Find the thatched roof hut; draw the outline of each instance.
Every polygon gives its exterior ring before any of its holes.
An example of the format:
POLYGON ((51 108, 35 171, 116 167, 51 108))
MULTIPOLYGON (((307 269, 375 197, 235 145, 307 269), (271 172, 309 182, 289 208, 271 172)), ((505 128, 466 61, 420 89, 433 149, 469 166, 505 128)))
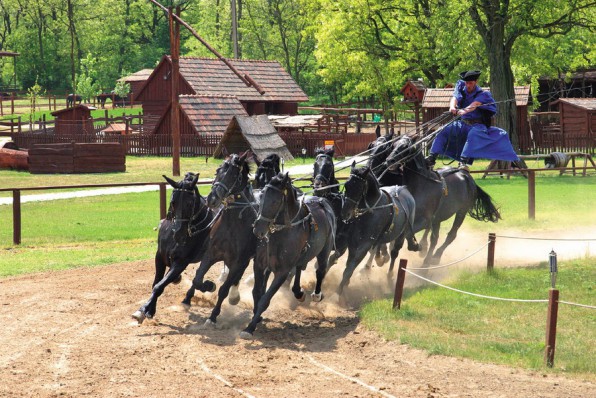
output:
POLYGON ((278 134, 266 115, 246 116, 236 115, 231 120, 225 132, 223 137, 214 152, 214 157, 222 157, 229 154, 242 152, 250 149, 261 162, 267 156, 274 153, 286 160, 294 160, 285 143, 278 134))

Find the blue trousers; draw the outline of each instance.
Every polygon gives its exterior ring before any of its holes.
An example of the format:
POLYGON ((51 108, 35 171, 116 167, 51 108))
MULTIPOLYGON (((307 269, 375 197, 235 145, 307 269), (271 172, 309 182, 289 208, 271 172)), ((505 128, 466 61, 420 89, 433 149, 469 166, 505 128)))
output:
POLYGON ((438 133, 433 142, 430 152, 434 154, 441 154, 461 162, 464 157, 470 165, 475 158, 515 161, 520 160, 512 146, 507 132, 497 127, 493 127, 487 128, 483 123, 477 123, 473 125, 469 125, 459 120, 446 126, 438 133))

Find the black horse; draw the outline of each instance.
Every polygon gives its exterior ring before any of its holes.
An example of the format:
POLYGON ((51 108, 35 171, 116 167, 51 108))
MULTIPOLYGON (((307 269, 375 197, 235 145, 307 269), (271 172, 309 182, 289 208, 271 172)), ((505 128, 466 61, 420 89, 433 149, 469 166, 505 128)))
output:
POLYGON ((280 166, 281 158, 276 154, 270 154, 261 162, 258 161, 255 156, 255 161, 257 165, 254 181, 254 186, 256 189, 260 189, 264 188, 269 181, 280 172, 280 166))
POLYGON ((96 96, 96 99, 101 107, 101 108, 105 108, 105 106, 107 99, 111 99, 113 95, 112 93, 104 92, 102 92, 96 96))
MULTIPOLYGON (((313 168, 313 181, 314 195, 325 198, 330 202, 337 220, 337 228, 335 236, 335 245, 334 250, 329 259, 329 267, 333 266, 348 248, 348 237, 353 224, 347 225, 341 218, 341 209, 343 204, 344 198, 339 189, 339 182, 335 176, 335 168, 333 159, 334 153, 334 148, 329 149, 318 149, 313 168)), ((387 252, 386 245, 379 245, 376 250, 371 249, 371 255, 366 264, 367 268, 371 267, 373 259, 376 259, 378 265, 382 265, 390 256, 387 252)))
POLYGON ((214 283, 208 280, 204 281, 204 277, 214 263, 223 260, 229 271, 227 277, 219 289, 217 302, 210 316, 205 325, 215 326, 217 317, 220 313, 223 301, 230 294, 229 303, 235 306, 239 301, 238 284, 250 260, 255 254, 257 240, 252 230, 257 214, 258 207, 249 182, 249 166, 247 162, 247 153, 240 155, 232 154, 217 170, 215 180, 206 202, 212 209, 224 204, 221 214, 214 223, 210 233, 209 245, 193 280, 193 285, 188 291, 182 304, 189 305, 196 288, 202 292, 214 291, 216 287, 214 283))
POLYGON ((410 250, 417 250, 417 244, 413 236, 413 225, 416 203, 407 188, 400 186, 385 187, 381 188, 377 179, 369 167, 357 168, 353 162, 350 175, 344 186, 345 192, 344 202, 341 211, 341 217, 344 222, 351 223, 350 233, 348 237, 348 258, 341 282, 338 288, 338 294, 342 295, 344 287, 348 285, 353 272, 363 259, 369 250, 380 244, 392 243, 391 256, 389 271, 392 272, 398 253, 407 237, 410 250))
POLYGON ((72 107, 76 103, 80 104, 82 101, 82 96, 75 94, 71 94, 68 94, 66 98, 66 103, 67 107, 72 107))
POLYGON ((174 188, 171 196, 170 205, 167 217, 160 223, 158 238, 158 247, 155 257, 155 277, 152 286, 152 293, 148 301, 137 310, 132 316, 139 324, 143 322, 145 318, 152 318, 156 312, 157 301, 167 285, 180 282, 182 273, 190 263, 199 262, 205 251, 208 240, 210 226, 214 216, 213 212, 209 209, 204 198, 199 193, 197 188, 198 174, 187 173, 183 181, 176 182, 165 176, 166 181, 174 188), (166 275, 166 267, 170 268, 166 275))
POLYGON ((316 286, 312 296, 313 301, 322 301, 321 285, 326 274, 329 255, 333 245, 336 221, 333 211, 326 199, 314 197, 303 197, 299 200, 288 174, 280 173, 271 180, 264 189, 260 200, 258 216, 254 224, 254 233, 260 241, 257 247, 254 263, 255 282, 253 287, 254 313, 252 320, 239 336, 243 338, 251 338, 257 325, 262 319, 261 315, 268 307, 272 298, 286 280, 292 268, 296 272, 292 289, 295 297, 299 300, 304 300, 305 294, 300 285, 301 273, 311 259, 317 257, 316 286), (270 273, 275 274, 271 284, 267 289, 267 283, 270 273))
POLYGON ((380 126, 377 126, 375 133, 377 138, 368 145, 369 158, 367 164, 378 179, 381 186, 386 186, 403 185, 403 179, 400 173, 393 171, 387 169, 384 164, 386 159, 392 151, 394 144, 394 131, 392 127, 387 135, 380 135, 380 126))
POLYGON ((439 262, 442 255, 447 246, 453 242, 467 214, 476 220, 483 221, 497 222, 501 217, 490 196, 478 186, 468 172, 449 167, 436 172, 428 169, 420 147, 416 145, 415 138, 405 135, 395 142, 394 148, 384 164, 391 170, 400 170, 403 176, 404 182, 416 200, 416 216, 414 224, 414 232, 425 230, 422 240, 425 244, 429 228, 431 231, 430 244, 423 264, 435 264, 439 262), (455 215, 455 219, 444 243, 435 251, 439 235, 440 223, 455 215))

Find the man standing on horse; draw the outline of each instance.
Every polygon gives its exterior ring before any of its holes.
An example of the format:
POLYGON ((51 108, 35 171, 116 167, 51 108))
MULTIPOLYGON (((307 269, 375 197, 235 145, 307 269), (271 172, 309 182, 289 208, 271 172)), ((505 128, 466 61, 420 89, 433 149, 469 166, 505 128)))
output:
POLYGON ((445 126, 436 136, 426 160, 429 167, 433 167, 439 154, 458 160, 460 169, 468 170, 475 158, 483 158, 510 161, 515 161, 519 160, 511 144, 508 134, 505 130, 495 127, 491 127, 491 119, 497 112, 496 103, 489 91, 484 90, 478 86, 477 82, 481 72, 474 70, 460 73, 460 79, 456 84, 450 103, 450 111, 453 115, 457 115, 461 118, 445 126))

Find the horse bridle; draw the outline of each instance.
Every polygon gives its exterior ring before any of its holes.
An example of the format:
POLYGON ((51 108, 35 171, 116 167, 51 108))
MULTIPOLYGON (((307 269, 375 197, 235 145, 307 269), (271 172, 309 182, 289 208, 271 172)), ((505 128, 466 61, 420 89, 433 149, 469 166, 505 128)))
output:
POLYGON ((350 177, 346 183, 352 178, 356 178, 364 183, 364 187, 362 191, 361 197, 357 200, 352 199, 348 195, 344 195, 344 200, 348 201, 354 204, 355 208, 354 213, 354 220, 365 214, 374 210, 393 206, 393 203, 389 203, 385 205, 378 206, 379 202, 380 202, 383 195, 380 195, 378 200, 371 206, 367 203, 365 195, 368 189, 368 182, 366 179, 359 176, 355 174, 351 174, 350 177), (359 206, 360 201, 364 201, 366 208, 361 210, 359 206))
POLYGON ((201 224, 208 218, 209 214, 209 210, 206 205, 200 207, 198 212, 194 212, 196 205, 197 196, 199 197, 197 188, 195 187, 194 189, 174 188, 173 192, 180 192, 189 193, 193 195, 193 201, 191 215, 187 218, 177 218, 175 214, 173 215, 172 220, 174 222, 187 223, 187 233, 190 238, 205 230, 210 227, 210 223, 206 227, 196 230, 195 231, 193 225, 199 226, 201 224), (205 214, 201 220, 197 223, 194 223, 197 219, 204 208, 205 210, 205 214))
MULTIPOLYGON (((274 186, 268 183, 263 190, 263 195, 266 189, 271 189, 280 193, 282 198, 281 202, 273 218, 269 218, 262 215, 261 209, 260 208, 256 219, 253 225, 262 220, 268 223, 268 231, 272 234, 281 230, 295 226, 300 224, 304 222, 313 215, 309 212, 309 214, 300 220, 294 221, 299 215, 303 205, 303 201, 304 200, 300 201, 300 205, 295 215, 288 223, 284 224, 276 224, 275 221, 279 216, 284 208, 284 206, 287 201, 286 192, 283 192, 289 188, 279 188, 274 186)), ((263 203, 262 199, 260 203, 263 203)))

